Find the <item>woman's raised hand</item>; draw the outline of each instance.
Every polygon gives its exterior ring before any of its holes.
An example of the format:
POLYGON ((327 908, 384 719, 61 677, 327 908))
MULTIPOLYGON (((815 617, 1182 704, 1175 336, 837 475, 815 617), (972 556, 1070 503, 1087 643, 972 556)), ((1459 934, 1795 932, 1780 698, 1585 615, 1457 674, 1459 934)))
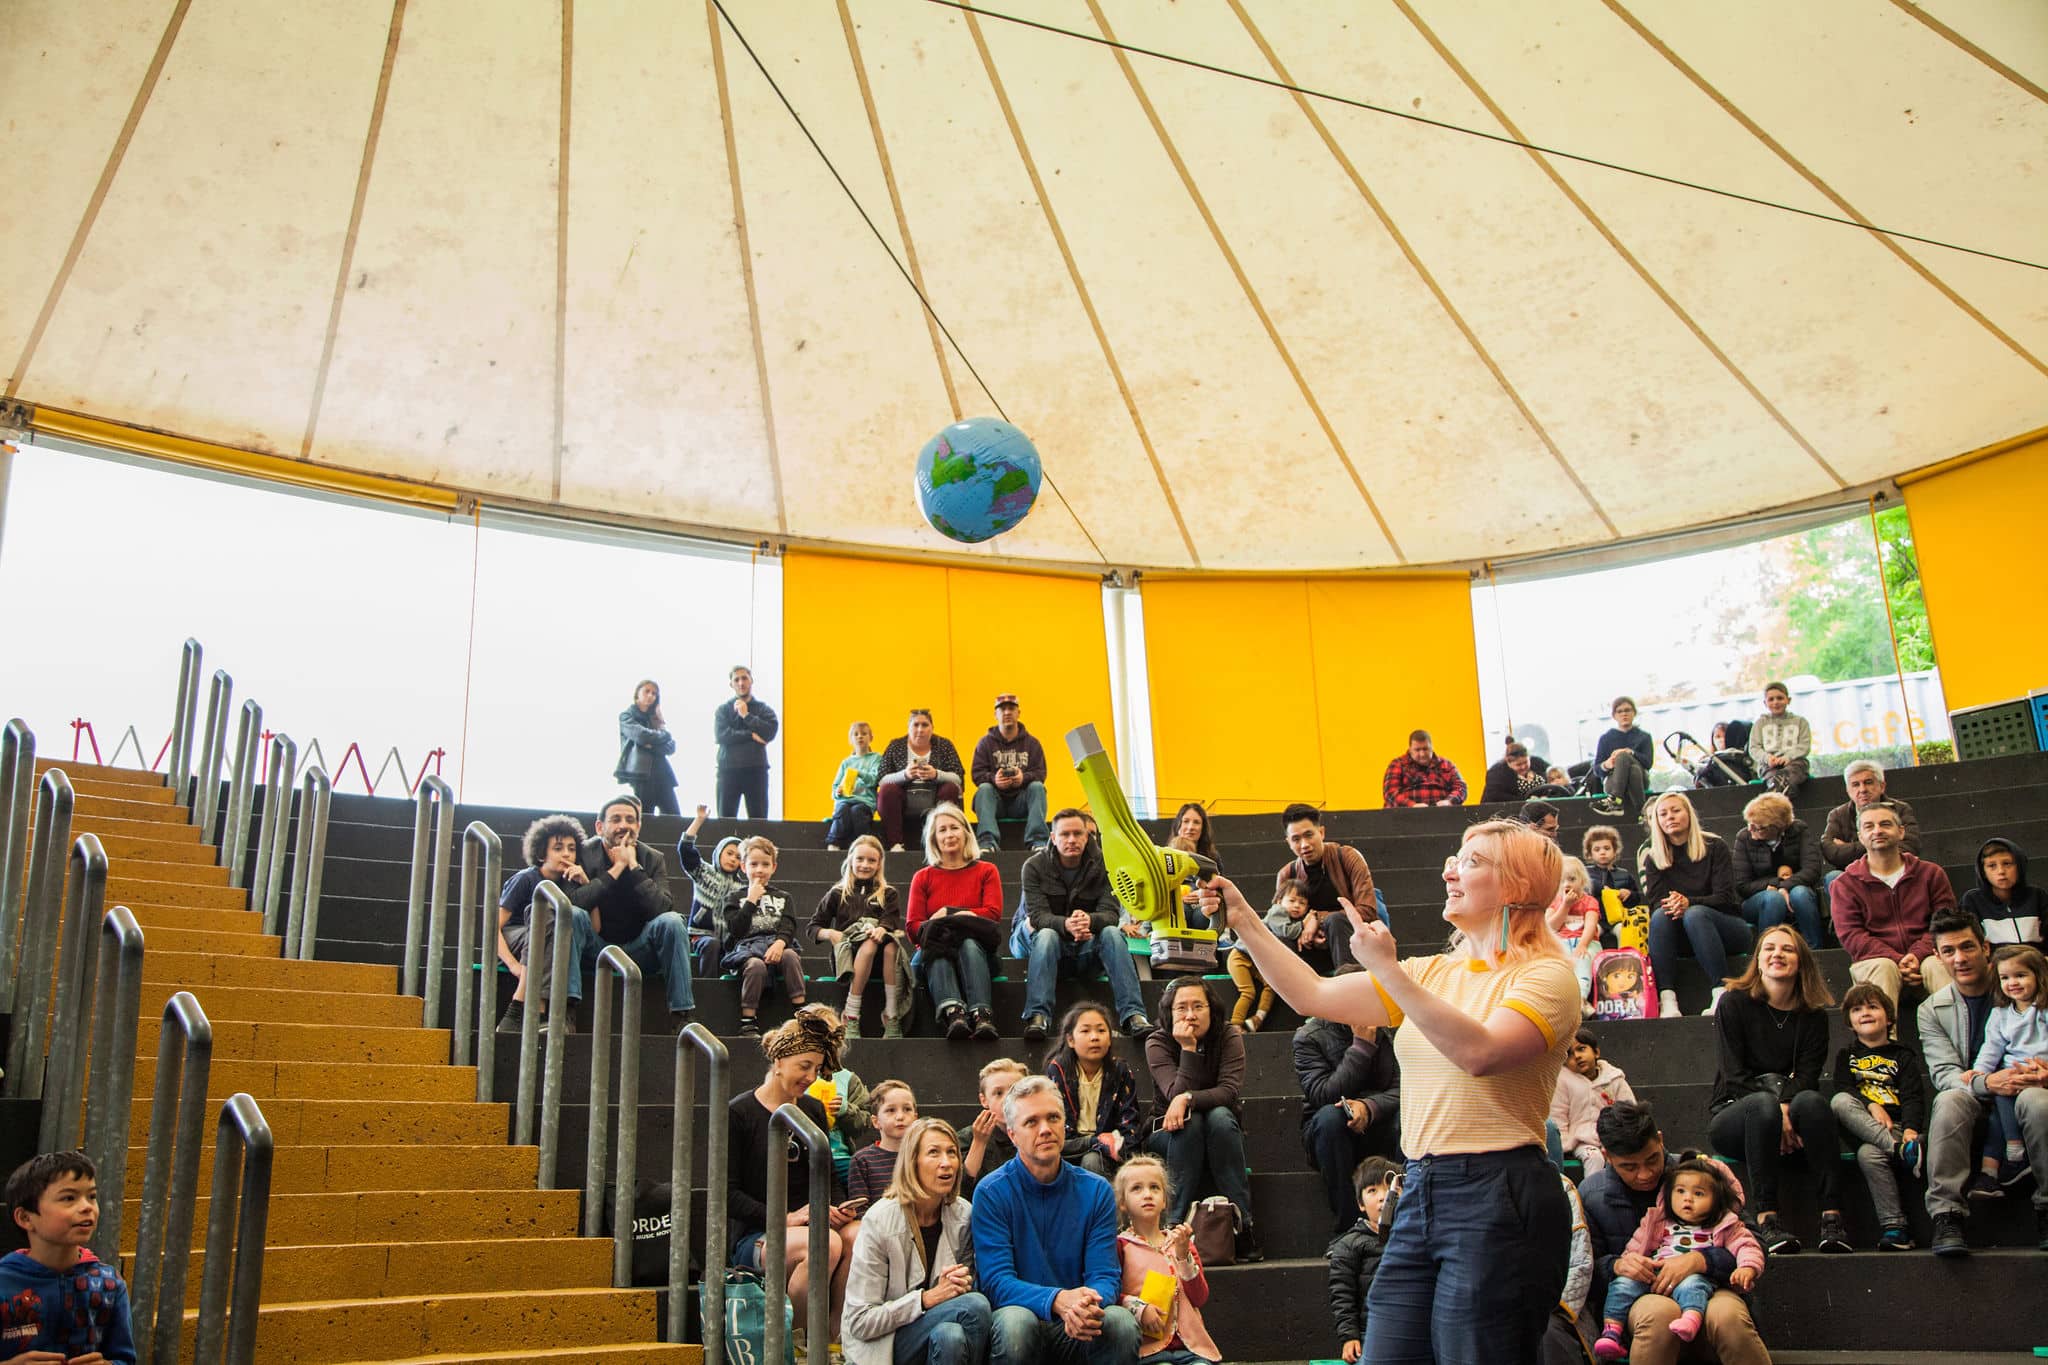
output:
POLYGON ((1347 905, 1346 910, 1353 924, 1354 932, 1351 944, 1353 955, 1370 970, 1382 971, 1392 968, 1398 960, 1398 945, 1390 929, 1379 921, 1365 921, 1356 910, 1347 905))

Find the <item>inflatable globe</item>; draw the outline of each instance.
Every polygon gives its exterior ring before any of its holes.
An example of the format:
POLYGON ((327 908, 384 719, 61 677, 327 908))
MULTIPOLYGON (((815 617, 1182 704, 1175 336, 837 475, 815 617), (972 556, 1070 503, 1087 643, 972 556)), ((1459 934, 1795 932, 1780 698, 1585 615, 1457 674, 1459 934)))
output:
POLYGON ((1041 460, 1033 444, 1018 427, 996 418, 972 418, 949 425, 925 443, 919 453, 915 470, 916 495, 920 511, 935 530, 959 543, 981 543, 1016 527, 1031 510, 1041 485, 1041 460))

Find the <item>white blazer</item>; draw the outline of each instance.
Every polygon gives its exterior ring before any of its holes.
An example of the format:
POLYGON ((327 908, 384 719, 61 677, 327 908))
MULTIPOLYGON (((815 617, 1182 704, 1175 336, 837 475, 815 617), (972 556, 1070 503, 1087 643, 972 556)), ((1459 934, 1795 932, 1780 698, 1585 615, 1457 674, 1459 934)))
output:
POLYGON ((849 1266, 842 1323, 842 1346, 849 1365, 893 1365, 893 1337, 895 1332, 924 1313, 921 1297, 937 1270, 971 1259, 970 1200, 958 1196, 941 1207, 935 1267, 924 1267, 922 1241, 906 1213, 905 1206, 894 1199, 881 1199, 865 1212, 849 1266))

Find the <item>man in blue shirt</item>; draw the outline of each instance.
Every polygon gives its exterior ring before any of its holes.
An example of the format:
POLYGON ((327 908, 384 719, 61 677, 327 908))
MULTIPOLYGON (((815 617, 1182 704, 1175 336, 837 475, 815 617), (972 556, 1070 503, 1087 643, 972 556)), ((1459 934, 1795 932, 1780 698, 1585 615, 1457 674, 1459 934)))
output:
POLYGON ((971 1222, 979 1284, 995 1310, 990 1351, 992 1365, 1038 1365, 1055 1360, 1073 1365, 1134 1365, 1140 1335, 1132 1312, 1122 1304, 1114 1195, 1107 1180, 1061 1159, 1066 1133, 1065 1109, 1051 1080, 1035 1075, 1013 1084, 1003 1101, 1005 1127, 1017 1150, 1017 1159, 1004 1164, 976 1184, 971 1222))

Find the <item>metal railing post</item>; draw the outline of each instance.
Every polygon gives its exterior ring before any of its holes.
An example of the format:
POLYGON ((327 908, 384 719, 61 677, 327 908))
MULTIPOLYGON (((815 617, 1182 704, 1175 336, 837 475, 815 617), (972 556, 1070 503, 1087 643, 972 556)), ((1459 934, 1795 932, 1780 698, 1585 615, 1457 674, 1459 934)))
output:
POLYGON ((23 878, 28 862, 29 815, 34 787, 35 736, 25 722, 18 718, 9 720, 0 736, 0 1014, 12 1011, 20 946, 18 935, 24 904, 23 878))
POLYGON ((400 992, 409 995, 422 994, 421 970, 425 969, 426 1026, 438 1027, 439 979, 444 966, 445 946, 442 941, 448 865, 452 855, 453 789, 439 777, 423 777, 415 798, 415 816, 406 926, 406 952, 400 992), (423 931, 428 941, 422 944, 423 931))
POLYGON ((642 972, 621 947, 612 944, 600 952, 594 981, 595 999, 592 1017, 591 1069, 586 1136, 586 1169, 583 1208, 585 1237, 601 1235, 603 1189, 607 1165, 611 1099, 609 1092, 613 996, 607 976, 616 974, 621 982, 618 1106, 619 1132, 613 1203, 614 1244, 613 1287, 631 1288, 634 1190, 637 1176, 637 1118, 640 1060, 640 1013, 643 984, 642 972))
POLYGON ((43 1093, 46 1062, 44 1051, 50 995, 62 910, 65 848, 69 844, 75 798, 68 778, 61 769, 48 769, 39 785, 32 853, 28 867, 14 1015, 4 1084, 6 1096, 35 1098, 43 1093))
POLYGON ((253 698, 245 701, 241 710, 227 802, 227 822, 220 841, 222 860, 230 871, 230 887, 241 888, 245 883, 245 869, 254 801, 254 791, 261 744, 263 709, 253 698))
POLYGON ((253 1365, 274 1149, 273 1136, 256 1101, 246 1093, 235 1093, 224 1102, 217 1128, 216 1153, 193 1357, 196 1362, 253 1365), (232 1293, 229 1287, 229 1265, 232 1258, 232 1293))
POLYGON ((89 1032, 107 877, 107 860, 97 836, 87 833, 78 836, 70 853, 50 1031, 39 1149, 48 1152, 74 1149, 80 1146, 89 1032))
MULTIPOLYGON (((566 1035, 559 1027, 549 1027, 542 1076, 536 1077, 536 1060, 540 1060, 539 1017, 530 988, 523 1011, 515 1115, 515 1143, 534 1143, 535 1082, 540 1081, 541 1116, 538 1143, 541 1153, 538 1189, 556 1188, 553 1162, 559 1139, 559 1112, 566 1035)), ((547 1011, 551 1022, 562 1017, 554 1012, 568 1009, 569 972, 581 969, 572 959, 574 941, 573 908, 566 894, 554 882, 539 881, 528 909, 528 963, 550 962, 547 1011)))
MULTIPOLYGON (((825 1133, 795 1104, 785 1102, 771 1116, 766 1167, 765 1203, 772 1219, 787 1208, 788 1160, 776 1135, 783 1130, 806 1149, 809 1178, 808 1263, 813 1266, 829 1266, 829 1206, 832 1172, 829 1142, 825 1133)), ((762 1241, 765 1302, 764 1359, 769 1362, 782 1361, 786 1347, 784 1316, 787 1300, 786 1248, 777 1223, 771 1222, 762 1241)), ((829 1341, 829 1293, 816 1293, 807 1294, 807 1350, 820 1350, 816 1343, 829 1341)), ((707 1252, 706 1276, 714 1274, 713 1256, 707 1252)), ((710 1117, 715 1126, 719 1116, 710 1117)))
POLYGON ((284 956, 305 959, 314 958, 332 791, 332 784, 320 764, 308 764, 304 774, 283 951, 284 956))
POLYGON ((470 1065, 473 1025, 478 1069, 477 1102, 490 1102, 492 1091, 489 1069, 494 1065, 495 1049, 492 1013, 497 962, 497 899, 502 877, 502 838, 482 821, 473 821, 464 829, 456 899, 457 949, 452 1047, 454 1065, 470 1065))
POLYGON ((186 790, 194 760, 193 747, 196 713, 201 675, 202 647, 196 639, 188 637, 181 650, 167 777, 176 801, 182 804, 188 799, 186 790))
POLYGON ((169 999, 163 1013, 151 1114, 152 1132, 147 1151, 130 1291, 134 1335, 139 1365, 174 1365, 178 1357, 192 1241, 198 1168, 203 1140, 212 1047, 211 1023, 192 994, 180 990, 169 999), (174 1127, 161 1127, 175 1111, 174 1127))
POLYGON ((691 1240, 688 1195, 693 1180, 697 1055, 702 1052, 708 1073, 706 1170, 707 1204, 705 1270, 706 1298, 700 1324, 706 1362, 723 1362, 725 1280, 721 1269, 727 1244, 728 1180, 728 1126, 725 1119, 730 1100, 729 1050, 705 1025, 693 1021, 681 1031, 676 1048, 671 1161, 671 1190, 681 1193, 681 1208, 675 1207, 676 1194, 672 1199, 668 1279, 669 1297, 666 1342, 681 1343, 686 1337, 687 1290, 691 1240))
POLYGON ((202 841, 211 842, 216 838, 215 821, 220 800, 219 777, 232 701, 233 684, 231 676, 224 670, 216 669, 211 679, 203 739, 199 753, 190 808, 193 822, 202 828, 202 841))
POLYGON ((297 745, 289 736, 279 733, 271 739, 265 782, 263 816, 256 835, 257 855, 249 907, 263 911, 263 932, 267 935, 279 933, 281 898, 291 822, 293 793, 297 764, 297 745))
POLYGON ((101 919, 98 976, 92 1004, 92 1042, 86 1094, 84 1149, 97 1165, 101 1215, 91 1247, 101 1260, 117 1265, 120 1250, 135 1071, 136 1043, 145 945, 143 932, 129 908, 117 904, 101 919))

